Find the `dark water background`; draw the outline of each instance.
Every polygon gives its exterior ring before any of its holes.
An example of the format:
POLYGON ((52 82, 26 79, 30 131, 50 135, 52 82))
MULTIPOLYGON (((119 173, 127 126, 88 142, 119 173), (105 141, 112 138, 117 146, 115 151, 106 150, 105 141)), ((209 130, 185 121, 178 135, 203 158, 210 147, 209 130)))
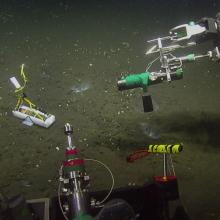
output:
MULTIPOLYGON (((184 79, 170 84, 164 83, 149 88, 154 100, 156 112, 144 115, 141 100, 142 91, 138 89, 121 93, 116 88, 117 79, 123 74, 143 72, 151 58, 143 56, 147 48, 146 41, 161 36, 167 36, 169 28, 206 16, 213 17, 220 9, 220 2, 216 0, 198 1, 156 0, 98 1, 51 1, 0 1, 0 166, 0 190, 10 195, 21 191, 28 198, 36 198, 56 195, 58 171, 63 155, 66 140, 63 134, 63 125, 67 122, 73 124, 75 142, 85 157, 98 159, 106 163, 115 175, 116 186, 124 186, 130 183, 142 184, 162 172, 162 157, 152 156, 129 165, 125 161, 126 156, 131 151, 152 143, 184 143, 184 152, 173 157, 182 201, 191 219, 220 219, 220 176, 219 172, 220 162, 219 148, 220 142, 218 138, 220 129, 220 65, 206 60, 184 66, 184 79), (9 82, 10 76, 18 76, 19 68, 23 62, 26 66, 25 72, 29 80, 27 93, 34 102, 56 116, 56 122, 50 129, 43 129, 36 126, 26 127, 10 114, 16 103, 12 87, 9 82)), ((92 179, 92 189, 98 189, 110 187, 110 178, 102 168, 88 162, 87 169, 92 179)), ((189 52, 202 52, 210 48, 212 44, 206 44, 196 49, 189 49, 189 52)))

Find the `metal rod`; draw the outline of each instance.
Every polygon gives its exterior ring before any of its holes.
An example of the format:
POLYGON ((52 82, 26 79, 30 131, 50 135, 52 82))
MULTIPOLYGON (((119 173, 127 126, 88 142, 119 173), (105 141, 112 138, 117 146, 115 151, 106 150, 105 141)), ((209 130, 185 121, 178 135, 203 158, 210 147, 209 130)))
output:
POLYGON ((167 175, 167 157, 166 153, 164 153, 163 160, 163 164, 164 172, 163 176, 166 177, 167 175))
POLYGON ((206 55, 197 55, 196 54, 195 59, 197 59, 205 57, 210 57, 210 55, 208 54, 204 54, 206 55))
POLYGON ((68 140, 68 148, 75 148, 72 143, 72 139, 70 135, 67 136, 68 140))

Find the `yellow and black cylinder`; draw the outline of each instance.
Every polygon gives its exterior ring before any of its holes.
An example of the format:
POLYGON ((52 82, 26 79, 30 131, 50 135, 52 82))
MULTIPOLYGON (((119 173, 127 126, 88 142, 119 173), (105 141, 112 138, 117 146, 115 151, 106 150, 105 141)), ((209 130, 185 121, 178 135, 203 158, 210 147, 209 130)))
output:
POLYGON ((147 147, 148 148, 148 152, 153 153, 169 153, 174 154, 179 153, 183 150, 183 146, 180 144, 158 144, 154 145, 152 144, 147 147))

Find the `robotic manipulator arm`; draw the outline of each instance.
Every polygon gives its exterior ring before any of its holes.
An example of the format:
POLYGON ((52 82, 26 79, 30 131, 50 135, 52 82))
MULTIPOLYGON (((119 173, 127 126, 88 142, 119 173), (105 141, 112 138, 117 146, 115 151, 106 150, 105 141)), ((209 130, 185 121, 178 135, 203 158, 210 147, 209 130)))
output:
MULTIPOLYGON (((134 74, 124 77, 119 80, 117 84, 119 90, 126 90, 136 88, 142 88, 145 94, 147 92, 148 85, 157 83, 162 82, 165 77, 169 83, 171 80, 181 79, 183 75, 183 71, 182 69, 183 63, 190 62, 206 57, 210 58, 215 61, 220 61, 220 12, 216 14, 216 18, 208 18, 204 17, 197 22, 191 22, 187 24, 180 25, 173 28, 169 31, 169 36, 155 39, 148 41, 148 43, 154 44, 146 53, 145 55, 158 54, 158 57, 148 64, 145 72, 138 74, 134 74), (192 53, 187 55, 178 57, 172 54, 175 50, 189 47, 200 44, 207 41, 212 41, 214 49, 209 51, 204 54, 196 55, 192 53), (158 59, 161 63, 161 67, 159 71, 150 72, 149 70, 153 63, 157 61, 158 59)), ((143 95, 143 99, 144 111, 147 112, 153 111, 153 107, 151 97, 147 94, 143 95)))

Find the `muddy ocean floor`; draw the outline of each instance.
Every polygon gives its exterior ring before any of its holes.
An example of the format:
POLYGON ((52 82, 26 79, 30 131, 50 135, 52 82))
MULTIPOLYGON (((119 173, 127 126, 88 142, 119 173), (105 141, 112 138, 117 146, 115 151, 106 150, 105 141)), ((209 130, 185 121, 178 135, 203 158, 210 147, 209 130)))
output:
MULTIPOLYGON (((179 188, 183 205, 192 219, 220 220, 220 176, 219 172, 220 162, 220 143, 219 139, 220 127, 220 65, 207 60, 184 66, 184 79, 169 84, 165 82, 149 88, 154 104, 155 112, 147 114, 143 113, 141 89, 119 92, 116 86, 117 80, 124 74, 143 72, 148 64, 153 58, 143 56, 147 48, 146 40, 166 35, 171 27, 206 16, 214 16, 220 8, 218 1, 204 1, 198 5, 193 1, 181 1, 173 8, 176 1, 133 1, 113 1, 96 1, 85 2, 75 1, 52 1, 41 3, 39 1, 1 2, 0 17, 0 128, 0 186, 1 192, 11 195, 21 191, 28 198, 50 197, 56 195, 58 183, 58 170, 64 158, 66 139, 63 133, 63 127, 66 122, 71 122, 74 130, 74 141, 84 157, 97 159, 106 163, 111 169, 115 177, 116 187, 132 184, 141 184, 152 179, 152 175, 160 175, 162 171, 162 155, 152 155, 133 164, 127 164, 126 156, 131 152, 153 143, 183 143, 184 148, 183 152, 173 157, 176 174, 179 180, 179 188), (18 76, 21 63, 25 63, 25 72, 29 80, 26 92, 33 102, 56 116, 56 122, 49 130, 35 126, 27 127, 11 115, 16 102, 13 89, 9 82, 9 77, 18 76)), ((102 167, 88 161, 86 165, 92 181, 91 189, 102 189, 110 187, 110 177, 102 167)), ((211 46, 208 44, 201 47, 190 49, 190 52, 204 52, 211 46)))

